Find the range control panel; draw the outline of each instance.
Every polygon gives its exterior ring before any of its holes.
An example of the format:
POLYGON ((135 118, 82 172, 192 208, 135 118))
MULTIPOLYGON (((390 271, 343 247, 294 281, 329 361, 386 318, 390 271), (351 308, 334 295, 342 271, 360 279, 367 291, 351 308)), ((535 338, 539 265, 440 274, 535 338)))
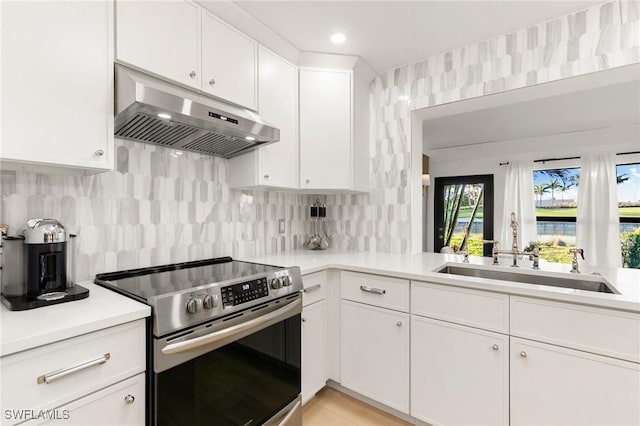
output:
POLYGON ((258 279, 228 286, 221 288, 221 294, 223 307, 227 307, 234 306, 268 296, 269 293, 267 280, 266 276, 258 279))

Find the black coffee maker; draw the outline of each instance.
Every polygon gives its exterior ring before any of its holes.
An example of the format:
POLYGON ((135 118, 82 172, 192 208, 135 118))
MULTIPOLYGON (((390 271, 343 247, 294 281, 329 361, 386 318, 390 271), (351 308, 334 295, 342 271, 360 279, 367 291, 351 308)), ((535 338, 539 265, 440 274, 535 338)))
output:
POLYGON ((11 310, 25 310, 47 305, 81 299, 88 297, 89 291, 85 288, 74 283, 74 250, 69 248, 73 243, 74 236, 68 234, 64 227, 56 219, 33 219, 28 221, 22 237, 4 237, 3 246, 2 302, 11 310), (22 273, 13 269, 23 267, 22 273))

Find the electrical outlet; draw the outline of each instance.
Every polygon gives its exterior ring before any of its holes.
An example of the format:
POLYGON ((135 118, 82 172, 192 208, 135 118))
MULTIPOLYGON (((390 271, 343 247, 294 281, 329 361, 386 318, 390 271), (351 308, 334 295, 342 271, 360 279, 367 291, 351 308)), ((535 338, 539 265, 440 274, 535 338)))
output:
POLYGON ((281 234, 285 233, 285 220, 283 219, 279 219, 278 223, 279 233, 281 234))

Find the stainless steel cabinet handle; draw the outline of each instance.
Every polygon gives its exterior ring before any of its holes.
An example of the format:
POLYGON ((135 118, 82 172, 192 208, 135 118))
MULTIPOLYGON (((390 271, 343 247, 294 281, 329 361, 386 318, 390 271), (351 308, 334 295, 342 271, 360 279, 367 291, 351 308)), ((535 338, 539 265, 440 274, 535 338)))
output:
POLYGON ((211 79, 209 82, 209 84, 213 86, 213 84, 214 86, 216 82, 215 79, 211 79))
POLYGON ((306 322, 308 320, 304 317, 302 317, 301 320, 302 322, 306 322))
POLYGON ((321 288, 321 284, 317 284, 310 287, 303 289, 303 293, 305 293, 321 288))
POLYGON ((125 400, 125 403, 129 405, 133 403, 135 401, 135 397, 131 395, 127 395, 124 400, 125 400))
POLYGON ((104 150, 98 149, 100 150, 96 150, 95 153, 96 156, 99 157, 103 156, 105 154, 104 150))
POLYGON ((499 346, 497 344, 493 344, 495 345, 492 345, 492 349, 495 351, 499 350, 499 346))
POLYGON ((307 184, 310 183, 310 179, 306 179, 305 181, 307 184))
POLYGON ((50 373, 42 375, 37 378, 37 384, 48 384, 65 377, 75 373, 83 371, 92 367, 100 365, 106 363, 110 358, 110 353, 103 354, 103 356, 69 368, 63 369, 50 373))
POLYGON ((367 286, 360 286, 360 290, 365 292, 383 295, 386 294, 386 290, 367 286))
POLYGON ((399 327, 403 325, 403 322, 401 321, 399 321, 395 324, 399 327))
POLYGON ((301 305, 301 298, 262 316, 234 326, 202 336, 188 340, 170 344, 161 349, 162 354, 176 354, 186 352, 206 345, 219 344, 221 345, 247 335, 254 331, 259 330, 294 315, 296 311, 300 313, 301 305))
POLYGON ((521 351, 520 354, 520 355, 522 358, 526 358, 527 357, 527 353, 525 351, 521 351))
POLYGON ((191 71, 189 75, 191 78, 195 78, 197 74, 196 73, 195 71, 191 71))
POLYGON ((269 175, 267 174, 265 174, 264 177, 264 179, 269 179, 269 175))

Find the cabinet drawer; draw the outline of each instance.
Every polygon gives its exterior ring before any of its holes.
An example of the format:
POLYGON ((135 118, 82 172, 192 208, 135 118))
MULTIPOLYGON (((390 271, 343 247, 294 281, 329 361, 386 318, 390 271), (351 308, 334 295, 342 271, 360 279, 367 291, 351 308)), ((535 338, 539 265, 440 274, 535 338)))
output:
POLYGON ((47 409, 57 407, 117 382, 145 371, 145 328, 144 319, 102 330, 8 356, 0 359, 0 371, 2 378, 2 409, 47 409), (46 374, 48 382, 42 380, 46 374))
POLYGON ((638 314, 572 304, 511 296, 511 335, 516 336, 619 358, 635 362, 640 362, 640 315, 638 314))
POLYGON ((306 306, 312 303, 322 300, 326 297, 326 271, 318 272, 302 276, 303 282, 303 306, 306 306))
POLYGON ((108 387, 54 410, 54 419, 40 419, 27 422, 25 426, 47 425, 84 426, 88 425, 97 426, 141 426, 145 425, 145 376, 143 372, 136 376, 108 387))
POLYGON ((412 281, 412 313, 418 315, 434 318, 497 332, 509 333, 509 295, 494 293, 450 286, 446 286, 429 283, 412 281))
POLYGON ((341 297, 345 299, 406 312, 409 310, 409 281, 405 280, 375 275, 350 272, 342 272, 341 277, 341 297))

